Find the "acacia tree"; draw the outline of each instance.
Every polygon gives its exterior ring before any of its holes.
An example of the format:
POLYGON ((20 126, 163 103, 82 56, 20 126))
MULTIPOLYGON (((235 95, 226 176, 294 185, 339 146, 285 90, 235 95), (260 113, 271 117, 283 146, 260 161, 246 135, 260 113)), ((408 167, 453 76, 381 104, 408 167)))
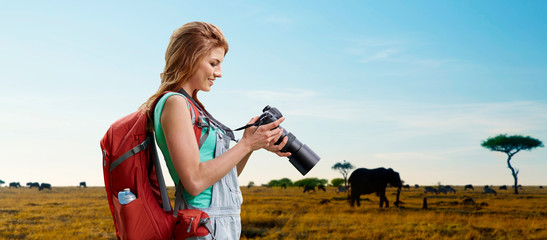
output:
POLYGON ((482 142, 481 146, 482 146, 493 151, 497 151, 506 153, 508 155, 507 162, 508 167, 511 171, 512 175, 514 179, 514 186, 515 194, 518 194, 518 180, 517 176, 520 170, 512 168, 511 161, 513 156, 522 150, 531 150, 537 147, 543 147, 543 144, 540 140, 527 136, 526 137, 518 135, 508 136, 505 134, 501 134, 499 135, 488 139, 482 142))
POLYGON ((338 187, 342 185, 343 183, 344 185, 344 179, 340 178, 335 178, 331 180, 331 185, 335 187, 338 187))
POLYGON ((269 187, 273 187, 292 186, 294 185, 292 181, 288 178, 281 178, 283 179, 275 180, 271 180, 268 184, 269 187))
POLYGON ((334 170, 338 170, 342 175, 344 179, 344 187, 347 187, 347 176, 350 170, 354 168, 355 168, 352 164, 343 160, 343 163, 339 162, 332 166, 333 171, 334 170))
POLYGON ((303 178, 305 179, 298 180, 294 182, 294 185, 297 186, 301 187, 310 186, 314 186, 325 185, 329 182, 328 181, 327 179, 309 178, 303 178))

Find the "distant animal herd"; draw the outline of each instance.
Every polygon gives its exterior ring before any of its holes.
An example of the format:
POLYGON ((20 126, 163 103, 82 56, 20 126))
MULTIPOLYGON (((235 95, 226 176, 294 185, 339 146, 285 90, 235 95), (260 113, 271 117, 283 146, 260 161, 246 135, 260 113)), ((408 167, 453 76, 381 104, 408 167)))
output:
MULTIPOLYGON (((386 194, 386 186, 398 187, 396 199, 394 205, 398 207, 404 202, 399 201, 399 195, 402 189, 412 189, 409 184, 402 184, 399 174, 392 169, 380 168, 373 169, 359 168, 354 171, 349 177, 347 186, 337 186, 335 190, 337 194, 342 193, 347 193, 350 206, 354 207, 355 205, 360 206, 360 195, 374 193, 380 197, 380 208, 384 207, 389 207, 389 203, 386 194)), ((449 185, 439 185, 437 186, 427 186, 423 187, 424 193, 424 208, 426 208, 428 194, 456 194, 456 189, 449 185)), ((299 186, 303 188, 303 193, 315 193, 316 189, 326 191, 325 185, 307 185, 299 186)), ((482 189, 482 193, 486 195, 492 195, 497 196, 497 192, 493 186, 485 185, 482 189)), ((475 191, 475 187, 471 184, 464 185, 463 191, 475 191)), ((497 190, 508 190, 507 185, 498 186, 497 190)), ((324 199, 319 204, 326 204, 329 202, 324 199)), ((280 189, 287 189, 286 185, 282 184, 280 189)), ((415 184, 413 189, 420 189, 419 185, 415 184)), ((523 190, 522 185, 518 185, 518 190, 523 190)), ((543 185, 538 187, 543 190, 543 185)), ((267 184, 262 186, 269 187, 267 184)))
MULTIPOLYGON (((456 189, 455 191, 451 186, 443 186, 441 184, 438 188, 432 187, 429 186, 424 188, 425 189, 424 193, 433 193, 437 194, 442 193, 446 194, 447 193, 456 193, 456 189)), ((487 185, 483 187, 483 193, 486 194, 492 194, 496 196, 497 192, 493 189, 493 187, 487 185)), ((464 186, 464 191, 465 191, 469 190, 474 191, 474 187, 470 184, 464 186)), ((507 186, 503 185, 498 188, 500 190, 507 190, 507 186)), ((519 189, 523 189, 521 185, 519 185, 519 189)), ((541 189, 544 187, 540 186, 539 188, 541 189)))
MULTIPOLYGON (((380 198, 380 207, 384 206, 388 207, 389 203, 385 195, 385 189, 388 185, 398 188, 396 201, 394 203, 397 207, 401 202, 398 200, 401 189, 411 189, 409 184, 403 185, 398 173, 390 169, 381 168, 373 169, 366 169, 362 168, 356 170, 348 180, 349 186, 338 186, 335 190, 337 194, 342 193, 348 193, 348 197, 350 201, 351 207, 355 204, 360 205, 359 199, 361 194, 367 194, 375 192, 380 198)), ((437 187, 429 186, 424 187, 424 194, 456 194, 456 190, 452 186, 446 185, 438 185, 437 187)), ((29 189, 35 188, 40 191, 45 189, 52 190, 52 185, 49 183, 27 182, 26 185, 29 189)), ((307 185, 303 186, 303 193, 316 192, 316 189, 326 191, 325 185, 320 184, 315 186, 311 185, 307 185)), ((497 192, 493 186, 486 185, 482 189, 482 194, 491 194, 497 197, 497 192)), ((20 182, 9 182, 9 188, 22 188, 20 182)), ((466 184, 463 191, 475 191, 474 185, 466 184)), ((86 182, 82 181, 76 186, 79 188, 87 188, 86 182)), ((506 185, 498 186, 498 191, 503 190, 509 190, 506 185)), ((286 184, 281 184, 282 190, 287 188, 286 184)), ((413 189, 420 189, 419 185, 415 184, 413 189)), ((522 185, 518 185, 518 189, 523 190, 522 185)), ((424 197, 424 207, 426 203, 426 199, 424 197)), ((538 187, 543 190, 543 185, 538 187)), ((326 201, 320 204, 326 204, 326 201)))
MULTIPOLYGON (((38 189, 39 191, 46 190, 44 189, 52 190, 52 185, 49 183, 29 182, 28 183, 27 181, 26 186, 31 189, 34 188, 38 189)), ((20 188, 23 186, 19 183, 21 182, 10 182, 9 184, 9 188, 20 188)), ((87 185, 85 181, 83 181, 79 183, 78 187, 81 188, 79 187, 87 188, 87 185)))

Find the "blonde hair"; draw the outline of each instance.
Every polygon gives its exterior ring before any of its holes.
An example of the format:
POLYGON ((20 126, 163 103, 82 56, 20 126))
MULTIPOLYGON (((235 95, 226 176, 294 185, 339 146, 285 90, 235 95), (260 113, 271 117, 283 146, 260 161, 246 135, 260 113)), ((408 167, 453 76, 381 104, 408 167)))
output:
MULTIPOLYGON (((141 105, 140 110, 150 112, 151 106, 158 97, 165 91, 179 91, 192 75, 196 73, 200 63, 214 48, 221 47, 225 49, 225 55, 228 51, 228 44, 221 30, 216 26, 210 23, 196 21, 187 23, 175 30, 172 34, 165 55, 165 66, 163 71, 160 75, 161 81, 159 88, 145 103, 141 105)), ((203 109, 202 103, 197 98, 197 89, 191 95, 203 109)))

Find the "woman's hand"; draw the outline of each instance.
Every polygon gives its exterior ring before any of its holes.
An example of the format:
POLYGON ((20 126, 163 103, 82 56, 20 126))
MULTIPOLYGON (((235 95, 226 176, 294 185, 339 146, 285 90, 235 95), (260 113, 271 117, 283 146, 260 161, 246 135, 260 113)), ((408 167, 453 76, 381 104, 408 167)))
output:
POLYGON ((285 136, 282 141, 279 145, 274 145, 281 136, 283 132, 281 128, 281 133, 279 137, 275 138, 265 149, 276 154, 281 157, 288 157, 292 154, 289 152, 281 152, 281 149, 286 145, 288 140, 288 136, 285 136))
MULTIPOLYGON (((282 133, 282 129, 278 127, 286 118, 283 117, 273 122, 263 125, 257 127, 253 126, 246 129, 240 142, 247 145, 251 151, 254 151, 263 148, 267 149, 275 143, 280 137, 282 133)), ((250 120, 248 124, 252 124, 258 120, 258 115, 250 120)), ((274 147, 277 148, 277 146, 274 147)))

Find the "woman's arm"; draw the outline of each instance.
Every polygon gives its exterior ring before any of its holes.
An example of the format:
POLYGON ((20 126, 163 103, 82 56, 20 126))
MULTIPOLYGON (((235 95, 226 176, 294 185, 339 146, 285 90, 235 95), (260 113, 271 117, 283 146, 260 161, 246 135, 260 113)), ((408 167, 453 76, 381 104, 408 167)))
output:
POLYGON ((199 150, 186 101, 182 96, 174 96, 168 98, 164 106, 161 117, 161 124, 164 132, 169 153, 176 171, 186 191, 195 197, 204 190, 218 181, 243 159, 247 160, 252 151, 268 146, 271 141, 282 133, 280 129, 274 129, 284 120, 283 118, 269 124, 258 127, 250 127, 245 131, 241 140, 232 148, 220 156, 205 162, 200 162, 199 150))
POLYGON ((242 172, 246 165, 246 164, 252 153, 250 153, 247 155, 242 159, 241 160, 237 165, 237 175, 239 176, 242 172))

